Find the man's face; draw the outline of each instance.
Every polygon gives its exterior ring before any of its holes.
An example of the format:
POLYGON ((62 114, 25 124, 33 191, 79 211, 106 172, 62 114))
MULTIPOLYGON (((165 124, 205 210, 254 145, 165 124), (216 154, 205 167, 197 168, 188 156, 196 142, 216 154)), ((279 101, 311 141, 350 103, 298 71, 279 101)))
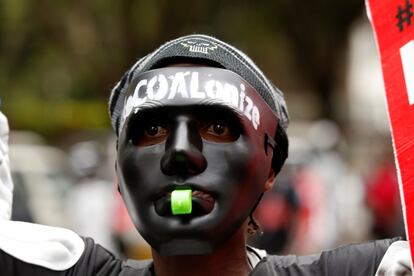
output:
POLYGON ((264 188, 264 184, 269 176, 271 155, 266 155, 264 147, 264 137, 258 133, 250 120, 230 107, 216 104, 201 104, 196 99, 193 104, 180 105, 176 103, 161 105, 156 101, 148 103, 138 112, 133 114, 125 121, 125 125, 119 137, 117 165, 121 192, 135 226, 152 247, 163 255, 204 254, 210 252, 239 229, 252 210, 264 188), (190 214, 180 215, 173 215, 171 211, 171 191, 191 188, 193 209, 190 214))

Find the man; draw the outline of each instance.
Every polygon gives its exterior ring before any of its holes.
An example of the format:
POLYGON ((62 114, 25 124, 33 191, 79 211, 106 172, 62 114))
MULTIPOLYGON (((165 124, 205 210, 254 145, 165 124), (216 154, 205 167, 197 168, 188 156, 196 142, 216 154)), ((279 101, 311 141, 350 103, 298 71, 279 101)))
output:
POLYGON ((374 275, 386 251, 380 271, 409 271, 409 252, 405 243, 387 240, 347 246, 311 256, 298 257, 286 256, 266 256, 265 252, 246 246, 246 233, 259 230, 252 215, 264 192, 270 189, 287 156, 288 146, 286 131, 288 120, 287 108, 282 94, 244 53, 221 41, 205 35, 190 35, 168 42, 137 62, 122 78, 112 91, 109 105, 112 124, 118 137, 116 164, 120 191, 136 228, 152 247, 153 260, 145 262, 132 261, 122 262, 88 238, 82 239, 72 232, 61 229, 4 220, 0 225, 0 265, 3 275, 264 275, 374 275))

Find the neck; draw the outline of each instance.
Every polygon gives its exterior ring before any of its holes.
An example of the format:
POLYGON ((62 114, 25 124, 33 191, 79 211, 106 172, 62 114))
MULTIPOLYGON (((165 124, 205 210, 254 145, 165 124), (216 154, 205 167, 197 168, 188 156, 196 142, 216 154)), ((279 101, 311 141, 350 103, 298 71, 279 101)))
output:
POLYGON ((216 249, 211 254, 203 255, 169 256, 161 256, 153 249, 154 268, 157 276, 185 276, 189 275, 208 276, 218 275, 229 276, 236 276, 247 275, 250 273, 251 269, 248 263, 245 245, 245 240, 244 227, 241 227, 240 230, 227 241, 216 249))

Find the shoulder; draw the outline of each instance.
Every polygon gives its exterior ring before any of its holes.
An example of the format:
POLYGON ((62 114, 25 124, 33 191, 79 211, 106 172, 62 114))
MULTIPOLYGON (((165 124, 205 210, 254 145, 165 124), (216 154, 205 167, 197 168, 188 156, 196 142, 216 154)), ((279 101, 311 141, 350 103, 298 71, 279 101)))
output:
POLYGON ((137 276, 148 276, 152 275, 152 260, 123 260, 114 255, 114 254, 100 245, 95 243, 92 238, 84 238, 85 244, 85 251, 83 255, 79 261, 76 265, 77 269, 84 267, 89 268, 90 271, 93 270, 93 273, 89 275, 119 275, 128 276, 132 275, 137 276))
POLYGON ((381 260, 389 246, 400 238, 379 240, 341 246, 330 250, 323 251, 317 254, 303 256, 289 255, 285 256, 269 255, 259 263, 253 271, 251 275, 301 275, 305 276, 312 275, 364 275, 375 275, 375 272, 378 267, 381 260))

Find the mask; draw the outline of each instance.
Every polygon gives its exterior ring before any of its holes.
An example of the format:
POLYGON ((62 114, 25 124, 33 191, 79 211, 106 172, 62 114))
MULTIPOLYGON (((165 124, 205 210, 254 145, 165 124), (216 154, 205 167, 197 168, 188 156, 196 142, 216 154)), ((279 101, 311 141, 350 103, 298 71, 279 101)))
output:
POLYGON ((120 190, 135 226, 147 242, 162 255, 208 254, 234 234, 244 223, 263 192, 265 183, 271 170, 272 151, 269 146, 274 148, 273 138, 276 132, 277 120, 271 110, 253 88, 240 77, 229 70, 207 67, 172 67, 148 71, 138 76, 132 81, 124 99, 124 112, 122 117, 118 145, 117 168, 120 185, 120 190), (185 202, 191 204, 191 211, 184 214, 173 214, 172 198, 176 190, 191 198, 185 202))

